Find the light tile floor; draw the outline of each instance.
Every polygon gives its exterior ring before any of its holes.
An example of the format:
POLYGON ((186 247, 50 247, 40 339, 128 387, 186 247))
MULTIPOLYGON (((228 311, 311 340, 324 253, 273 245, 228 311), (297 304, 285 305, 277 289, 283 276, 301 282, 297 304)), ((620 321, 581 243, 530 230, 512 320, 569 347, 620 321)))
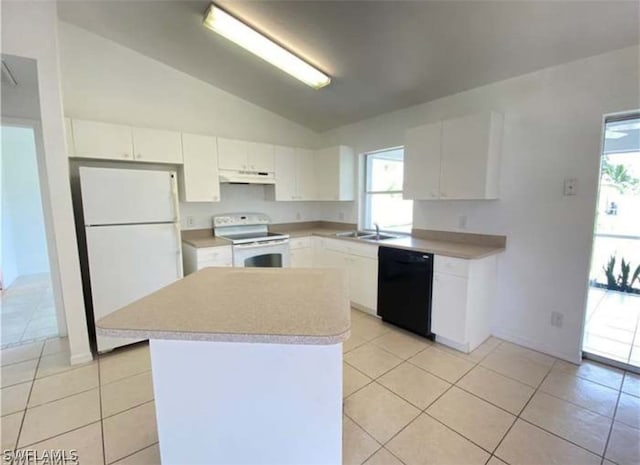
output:
POLYGON ((587 314, 583 351, 627 364, 640 367, 640 295, 625 293, 597 288, 590 288, 588 296, 587 314))
POLYGON ((10 347, 58 336, 57 322, 49 273, 19 276, 8 288, 0 291, 0 319, 1 333, 0 344, 2 348, 10 347))
MULTIPOLYGON (((518 465, 569 464, 628 465, 640 463, 640 376, 591 362, 578 366, 493 338, 470 354, 463 354, 404 332, 360 312, 352 312, 353 337, 345 344, 343 446, 344 464, 389 465, 447 464, 518 465)), ((148 346, 143 344, 100 357, 96 362, 70 368, 65 340, 54 339, 44 342, 1 351, 2 366, 2 448, 78 448, 81 464, 159 464, 159 459, 148 346)))

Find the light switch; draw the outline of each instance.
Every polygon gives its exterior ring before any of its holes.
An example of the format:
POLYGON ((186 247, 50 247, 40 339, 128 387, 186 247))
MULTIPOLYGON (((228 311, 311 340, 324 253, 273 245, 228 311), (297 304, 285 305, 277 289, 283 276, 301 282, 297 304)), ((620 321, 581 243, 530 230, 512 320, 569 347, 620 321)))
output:
POLYGON ((564 183, 564 195, 567 196, 576 195, 577 193, 577 178, 565 178, 564 183))

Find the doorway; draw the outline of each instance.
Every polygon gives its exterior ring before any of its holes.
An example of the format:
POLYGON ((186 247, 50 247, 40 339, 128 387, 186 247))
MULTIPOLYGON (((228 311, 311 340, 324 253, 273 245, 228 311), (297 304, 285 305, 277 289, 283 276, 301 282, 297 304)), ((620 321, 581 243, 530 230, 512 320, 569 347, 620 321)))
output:
POLYGON ((605 119, 603 151, 602 155, 592 254, 583 350, 586 356, 636 371, 640 369, 640 215, 640 116, 639 112, 605 119))
POLYGON ((41 147, 39 98, 38 100, 36 64, 34 60, 15 56, 2 55, 2 108, 0 174, 1 220, 0 227, 0 321, 1 325, 0 347, 5 348, 57 336, 59 332, 59 327, 53 295, 40 181, 42 172, 39 151, 41 147))

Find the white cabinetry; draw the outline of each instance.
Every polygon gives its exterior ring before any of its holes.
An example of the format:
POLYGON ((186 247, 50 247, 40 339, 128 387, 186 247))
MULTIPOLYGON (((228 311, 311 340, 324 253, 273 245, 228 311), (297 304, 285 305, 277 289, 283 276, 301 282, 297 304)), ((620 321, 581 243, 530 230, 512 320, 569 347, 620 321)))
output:
POLYGON ((315 188, 316 184, 314 168, 314 152, 308 149, 287 147, 283 146, 275 146, 275 173, 274 200, 279 201, 292 201, 315 200, 315 188))
POLYGON ((434 261, 434 275, 432 301, 432 329, 437 341, 467 353, 473 350, 490 336, 491 311, 495 293, 496 255, 480 259, 468 260, 436 255, 434 261))
POLYGON ((185 275, 189 274, 206 267, 229 267, 233 266, 232 254, 232 250, 230 245, 197 248, 183 242, 182 246, 183 256, 183 267, 185 275))
POLYGON ((133 127, 133 144, 135 161, 144 162, 180 164, 183 162, 181 136, 180 132, 173 131, 133 127))
POLYGON ((217 146, 215 137, 182 133, 183 165, 180 169, 180 197, 182 202, 215 202, 220 200, 220 186, 218 176, 218 161, 217 146))
POLYGON ((371 314, 376 315, 377 300, 378 262, 377 258, 378 246, 373 244, 360 243, 336 239, 322 238, 317 250, 315 266, 322 267, 346 269, 351 303, 355 306, 371 314))
POLYGON ((344 145, 317 150, 314 156, 315 166, 315 174, 317 186, 316 197, 317 200, 340 201, 350 201, 355 200, 355 168, 355 158, 353 149, 344 145))
POLYGON ((265 172, 274 172, 275 159, 274 150, 274 146, 267 144, 250 142, 241 140, 218 138, 219 169, 238 171, 265 172))
POLYGON ((302 238, 294 238, 290 239, 290 267, 295 268, 308 268, 313 267, 314 261, 314 251, 312 237, 304 237, 302 238))
POLYGON ((83 120, 73 119, 71 123, 73 136, 74 147, 73 156, 78 157, 101 159, 124 160, 133 160, 133 149, 132 128, 128 126, 83 120))
POLYGON ((403 197, 410 199, 439 199, 440 185, 441 130, 442 122, 436 122, 407 130, 405 137, 404 158, 404 176, 403 197))
POLYGON ((471 115, 429 124, 407 130, 405 135, 404 192, 405 198, 418 199, 493 199, 498 198, 500 156, 502 137, 502 115, 493 112, 471 115))

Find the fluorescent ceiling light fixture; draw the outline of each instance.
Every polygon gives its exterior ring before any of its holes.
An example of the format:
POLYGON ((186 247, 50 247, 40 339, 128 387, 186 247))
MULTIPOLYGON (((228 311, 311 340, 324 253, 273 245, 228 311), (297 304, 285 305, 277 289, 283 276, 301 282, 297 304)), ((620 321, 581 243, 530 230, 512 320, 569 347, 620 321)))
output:
POLYGON ((322 88, 331 82, 331 78, 292 53, 213 4, 211 4, 206 13, 204 21, 205 26, 294 77, 316 89, 322 88))

